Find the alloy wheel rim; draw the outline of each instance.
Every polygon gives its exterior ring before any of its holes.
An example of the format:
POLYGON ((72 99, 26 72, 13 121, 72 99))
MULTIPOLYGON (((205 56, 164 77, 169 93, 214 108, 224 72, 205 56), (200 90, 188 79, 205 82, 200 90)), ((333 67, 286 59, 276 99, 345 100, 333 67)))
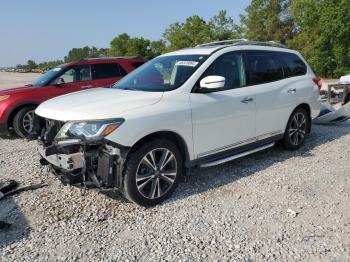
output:
POLYGON ((291 124, 289 130, 289 135, 291 143, 296 146, 301 144, 303 141, 305 137, 306 133, 306 127, 307 129, 306 123, 306 119, 305 115, 301 113, 296 113, 298 114, 295 114, 291 122, 291 124))
POLYGON ((143 197, 150 199, 154 199, 159 198, 165 195, 172 187, 175 181, 177 173, 177 162, 175 157, 173 153, 169 150, 165 148, 157 148, 147 153, 141 160, 138 166, 136 174, 136 185, 139 192, 143 197))
POLYGON ((33 130, 34 110, 30 110, 32 111, 29 111, 24 115, 22 123, 23 128, 28 134, 33 130))

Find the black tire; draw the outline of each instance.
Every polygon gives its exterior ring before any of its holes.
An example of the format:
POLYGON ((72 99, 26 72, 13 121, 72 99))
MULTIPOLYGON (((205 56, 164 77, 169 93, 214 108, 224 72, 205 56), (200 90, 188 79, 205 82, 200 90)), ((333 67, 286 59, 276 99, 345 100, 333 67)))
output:
POLYGON ((24 119, 27 119, 27 114, 34 111, 36 107, 30 106, 26 107, 25 107, 18 111, 15 116, 13 122, 13 128, 15 132, 19 137, 24 138, 28 136, 29 134, 29 129, 25 127, 24 121, 27 121, 24 119))
POLYGON ((296 150, 298 149, 304 144, 306 136, 308 132, 310 123, 310 118, 307 112, 304 108, 297 108, 291 115, 286 128, 282 142, 283 145, 285 149, 290 150, 296 150))
POLYGON ((169 198, 176 188, 182 174, 183 166, 183 160, 180 152, 175 143, 169 140, 163 139, 158 139, 143 144, 133 151, 130 154, 124 166, 124 194, 129 200, 145 207, 153 206, 169 198), (153 169, 151 167, 147 161, 152 162, 152 156, 154 160, 153 162, 157 168, 153 169), (160 163, 166 163, 162 169, 160 167, 160 163), (176 173, 172 171, 176 169, 176 173), (171 153, 166 153, 168 151, 171 153))

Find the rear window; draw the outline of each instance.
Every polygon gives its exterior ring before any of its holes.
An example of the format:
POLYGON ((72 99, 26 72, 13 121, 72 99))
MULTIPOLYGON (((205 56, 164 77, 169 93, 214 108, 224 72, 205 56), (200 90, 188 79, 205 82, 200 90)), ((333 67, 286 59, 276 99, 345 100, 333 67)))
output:
POLYGON ((144 61, 140 62, 135 62, 131 63, 132 65, 135 69, 139 67, 145 63, 144 61))
POLYGON ((305 75, 307 72, 307 67, 304 62, 300 59, 300 57, 295 54, 291 53, 280 53, 279 56, 282 62, 284 70, 285 77, 291 77, 305 75))
POLYGON ((94 79, 101 79, 108 78, 121 77, 125 76, 127 73, 119 64, 113 63, 108 63, 104 64, 97 64, 93 65, 93 71, 94 79))
POLYGON ((277 56, 276 52, 256 51, 247 51, 247 60, 249 75, 249 81, 251 85, 255 85, 260 84, 271 82, 283 79, 283 70, 282 65, 280 61, 277 56))

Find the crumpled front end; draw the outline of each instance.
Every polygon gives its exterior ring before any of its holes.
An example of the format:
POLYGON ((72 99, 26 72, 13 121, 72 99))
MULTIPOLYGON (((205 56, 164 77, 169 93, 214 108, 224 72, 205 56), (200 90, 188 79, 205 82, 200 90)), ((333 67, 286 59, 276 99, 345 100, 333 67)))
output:
POLYGON ((98 141, 88 141, 81 139, 72 138, 62 139, 57 139, 56 136, 65 124, 64 122, 47 119, 36 116, 35 121, 35 129, 39 135, 38 144, 38 151, 41 157, 40 161, 42 165, 50 166, 54 174, 59 177, 64 184, 93 186, 101 188, 117 188, 121 189, 122 183, 122 171, 125 158, 129 148, 117 145, 105 139, 98 141))

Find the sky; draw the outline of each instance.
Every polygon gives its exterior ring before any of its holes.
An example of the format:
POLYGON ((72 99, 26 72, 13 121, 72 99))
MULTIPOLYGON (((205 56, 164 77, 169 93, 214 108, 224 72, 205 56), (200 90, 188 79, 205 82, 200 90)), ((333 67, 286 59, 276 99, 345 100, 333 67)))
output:
POLYGON ((63 58, 71 48, 84 46, 109 47, 110 41, 119 34, 126 32, 133 37, 142 37, 154 40, 160 39, 165 29, 174 22, 183 22, 188 16, 199 15, 207 21, 221 10, 225 10, 238 24, 240 15, 251 1, 249 0, 177 0, 173 1, 161 0, 94 0, 14 0, 1 0, 0 5, 0 67, 13 66, 26 63, 28 59, 40 62, 63 58))

